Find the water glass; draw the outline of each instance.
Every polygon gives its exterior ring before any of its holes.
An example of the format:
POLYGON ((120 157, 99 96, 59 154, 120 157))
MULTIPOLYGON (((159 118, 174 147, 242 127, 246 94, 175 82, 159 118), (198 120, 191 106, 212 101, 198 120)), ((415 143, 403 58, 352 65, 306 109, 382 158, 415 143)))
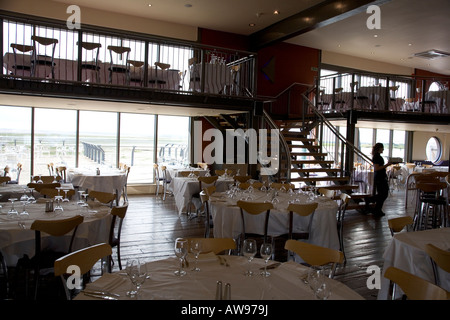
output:
POLYGON ((202 241, 198 239, 195 239, 191 241, 190 246, 190 251, 194 254, 195 258, 195 267, 191 270, 194 271, 200 271, 200 269, 197 264, 199 255, 201 253, 202 247, 202 241))
POLYGON ((126 272, 131 281, 134 286, 134 288, 126 293, 128 297, 133 298, 138 297, 139 291, 146 278, 146 269, 144 265, 140 263, 139 259, 130 259, 128 260, 127 261, 126 268, 126 272))
POLYGON ((246 276, 253 276, 253 272, 250 268, 251 261, 252 261, 257 252, 257 245, 255 240, 253 239, 245 239, 243 243, 243 249, 242 247, 243 255, 248 258, 249 267, 247 271, 245 273, 246 276))
POLYGON ((180 277, 186 275, 186 271, 183 270, 183 263, 187 254, 188 250, 188 241, 185 239, 181 238, 177 238, 175 242, 175 245, 174 250, 177 257, 179 258, 180 264, 179 270, 174 271, 175 275, 180 276, 180 277))
POLYGON ((261 256, 265 261, 264 271, 261 272, 261 275, 265 277, 266 277, 270 276, 270 272, 267 271, 267 269, 268 259, 269 261, 272 254, 273 248, 273 247, 271 243, 269 242, 264 242, 261 246, 260 250, 260 254, 261 256))

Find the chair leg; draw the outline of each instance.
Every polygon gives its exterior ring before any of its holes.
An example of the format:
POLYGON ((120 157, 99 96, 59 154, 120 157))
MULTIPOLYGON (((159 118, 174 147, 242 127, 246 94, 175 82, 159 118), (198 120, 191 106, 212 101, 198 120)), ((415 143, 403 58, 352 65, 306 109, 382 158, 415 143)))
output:
POLYGON ((122 270, 121 258, 120 253, 120 244, 118 244, 117 247, 117 257, 118 261, 119 269, 122 270))

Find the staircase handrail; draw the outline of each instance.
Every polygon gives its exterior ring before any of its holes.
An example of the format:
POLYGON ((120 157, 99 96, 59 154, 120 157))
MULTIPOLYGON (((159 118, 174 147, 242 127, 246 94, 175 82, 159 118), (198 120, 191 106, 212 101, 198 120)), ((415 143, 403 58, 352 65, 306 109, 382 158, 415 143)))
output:
POLYGON ((361 151, 352 143, 345 138, 341 134, 336 128, 334 125, 329 122, 323 114, 319 112, 319 111, 311 101, 303 94, 302 95, 304 99, 308 104, 311 108, 315 115, 319 117, 336 136, 338 137, 340 141, 344 143, 352 149, 357 155, 363 159, 368 163, 373 166, 372 160, 361 151))
MULTIPOLYGON (((263 109, 263 113, 264 117, 263 117, 271 129, 279 130, 278 131, 279 133, 279 137, 284 150, 285 150, 287 162, 287 167, 286 178, 287 182, 290 182, 291 170, 291 155, 288 144, 287 143, 284 137, 281 133, 279 128, 270 116, 268 112, 267 111, 263 109)), ((279 155, 279 159, 281 158, 279 155)))

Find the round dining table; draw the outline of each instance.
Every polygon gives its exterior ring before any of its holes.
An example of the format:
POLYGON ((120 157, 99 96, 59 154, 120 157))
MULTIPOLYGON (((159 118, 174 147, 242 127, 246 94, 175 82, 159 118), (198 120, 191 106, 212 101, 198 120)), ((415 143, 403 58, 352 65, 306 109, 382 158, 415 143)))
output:
MULTIPOLYGON (((34 203, 27 204, 25 208, 29 216, 20 216, 24 208, 20 201, 14 201, 14 208, 18 211, 19 216, 10 216, 8 213, 12 206, 11 202, 3 204, 0 210, 0 250, 5 258, 7 266, 15 266, 18 260, 26 254, 31 258, 35 253, 35 231, 30 229, 32 223, 36 220, 53 220, 66 219, 78 215, 82 215, 84 219, 82 224, 78 226, 73 245, 73 250, 77 250, 92 245, 108 241, 109 232, 112 219, 110 213, 111 208, 96 201, 88 200, 88 207, 83 207, 77 204, 77 201, 61 202, 64 211, 57 211, 46 212, 46 208, 47 202, 51 200, 47 198, 40 198, 34 203)), ((72 232, 66 236, 55 238, 42 233, 42 249, 62 250, 68 249, 72 232)), ((55 209, 57 203, 53 201, 53 208, 55 209)))
MULTIPOLYGON (((309 195, 305 193, 287 192, 279 191, 275 196, 273 191, 271 192, 256 190, 250 192, 241 190, 239 193, 232 195, 228 192, 217 192, 210 196, 210 210, 213 220, 213 232, 215 238, 229 237, 234 239, 238 238, 242 231, 242 220, 240 210, 236 205, 238 200, 243 200, 257 202, 273 201, 274 198, 278 199, 270 213, 268 232, 268 236, 278 236, 287 233, 289 225, 289 215, 287 209, 289 202, 300 203, 317 202, 318 206, 315 212, 312 223, 310 237, 308 242, 317 245, 330 248, 335 250, 339 250, 339 241, 337 229, 337 221, 336 216, 338 209, 338 203, 324 196, 317 196, 310 200, 309 195)), ((246 233, 259 233, 263 230, 265 214, 245 218, 246 233)), ((304 218, 294 213, 293 220, 294 225, 293 230, 294 233, 307 230, 309 220, 309 216, 304 218)))
POLYGON ((92 169, 86 169, 77 168, 73 169, 69 169, 67 174, 68 176, 68 182, 71 182, 75 187, 79 187, 83 189, 91 190, 116 194, 117 198, 120 198, 123 189, 127 182, 127 174, 125 171, 116 169, 99 169, 99 171, 92 169))
MULTIPOLYGON (((250 264, 244 256, 224 255, 217 255, 210 253, 200 254, 197 265, 200 271, 192 271, 194 264, 194 257, 188 257, 189 267, 185 268, 186 275, 181 277, 173 274, 179 267, 179 260, 173 257, 145 263, 148 278, 144 282, 140 288, 138 296, 133 298, 128 297, 126 293, 132 288, 132 284, 125 271, 105 274, 94 282, 87 284, 86 290, 77 295, 76 300, 96 300, 107 299, 128 300, 132 299, 147 300, 216 300, 217 281, 222 281, 222 292, 228 283, 230 286, 230 300, 312 300, 316 299, 315 295, 306 280, 309 268, 293 261, 282 263, 268 262, 270 275, 266 277, 261 276, 260 272, 264 269, 264 259, 254 259, 250 264), (250 277, 244 274, 249 269, 253 270, 254 275, 250 277)), ((337 280, 326 278, 325 280, 331 292, 328 299, 333 300, 364 300, 359 294, 337 280)))

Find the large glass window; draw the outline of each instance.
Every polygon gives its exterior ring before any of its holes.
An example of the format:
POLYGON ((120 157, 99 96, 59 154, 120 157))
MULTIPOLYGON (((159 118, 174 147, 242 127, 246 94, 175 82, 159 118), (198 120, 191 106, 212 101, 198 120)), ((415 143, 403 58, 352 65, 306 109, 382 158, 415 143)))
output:
POLYGON ((433 163, 437 163, 441 160, 442 150, 442 146, 440 140, 436 137, 431 137, 427 143, 426 148, 426 150, 427 160, 432 162, 433 163))
POLYGON ((405 147, 406 135, 405 131, 401 131, 395 130, 393 132, 393 140, 392 145, 393 143, 392 150, 392 157, 398 157, 404 159, 405 157, 405 147))
POLYGON ((77 112, 74 110, 68 110, 35 108, 35 124, 34 147, 34 174, 49 175, 47 164, 52 163, 56 166, 61 165, 68 167, 75 167, 76 161, 76 144, 77 112))
POLYGON ((27 107, 18 107, 0 106, 0 167, 2 175, 5 167, 9 167, 9 175, 14 181, 17 177, 17 165, 22 163, 22 170, 19 179, 19 183, 29 183, 31 174, 30 170, 31 164, 31 113, 32 109, 27 107))
POLYGON ((188 152, 189 148, 189 138, 190 134, 189 117, 165 116, 158 116, 158 142, 157 147, 158 153, 157 155, 158 163, 173 164, 178 164, 183 165, 189 163, 189 156, 188 152))
POLYGON ((154 161, 154 142, 155 116, 153 115, 133 114, 121 113, 120 148, 120 162, 132 167, 131 168, 128 178, 128 183, 147 183, 153 180, 153 168, 152 164, 154 161))
POLYGON ((118 116, 117 113, 106 112, 80 111, 79 138, 79 167, 83 167, 93 169, 100 166, 113 168, 117 167, 117 162, 116 158, 117 152, 117 120, 118 116))

